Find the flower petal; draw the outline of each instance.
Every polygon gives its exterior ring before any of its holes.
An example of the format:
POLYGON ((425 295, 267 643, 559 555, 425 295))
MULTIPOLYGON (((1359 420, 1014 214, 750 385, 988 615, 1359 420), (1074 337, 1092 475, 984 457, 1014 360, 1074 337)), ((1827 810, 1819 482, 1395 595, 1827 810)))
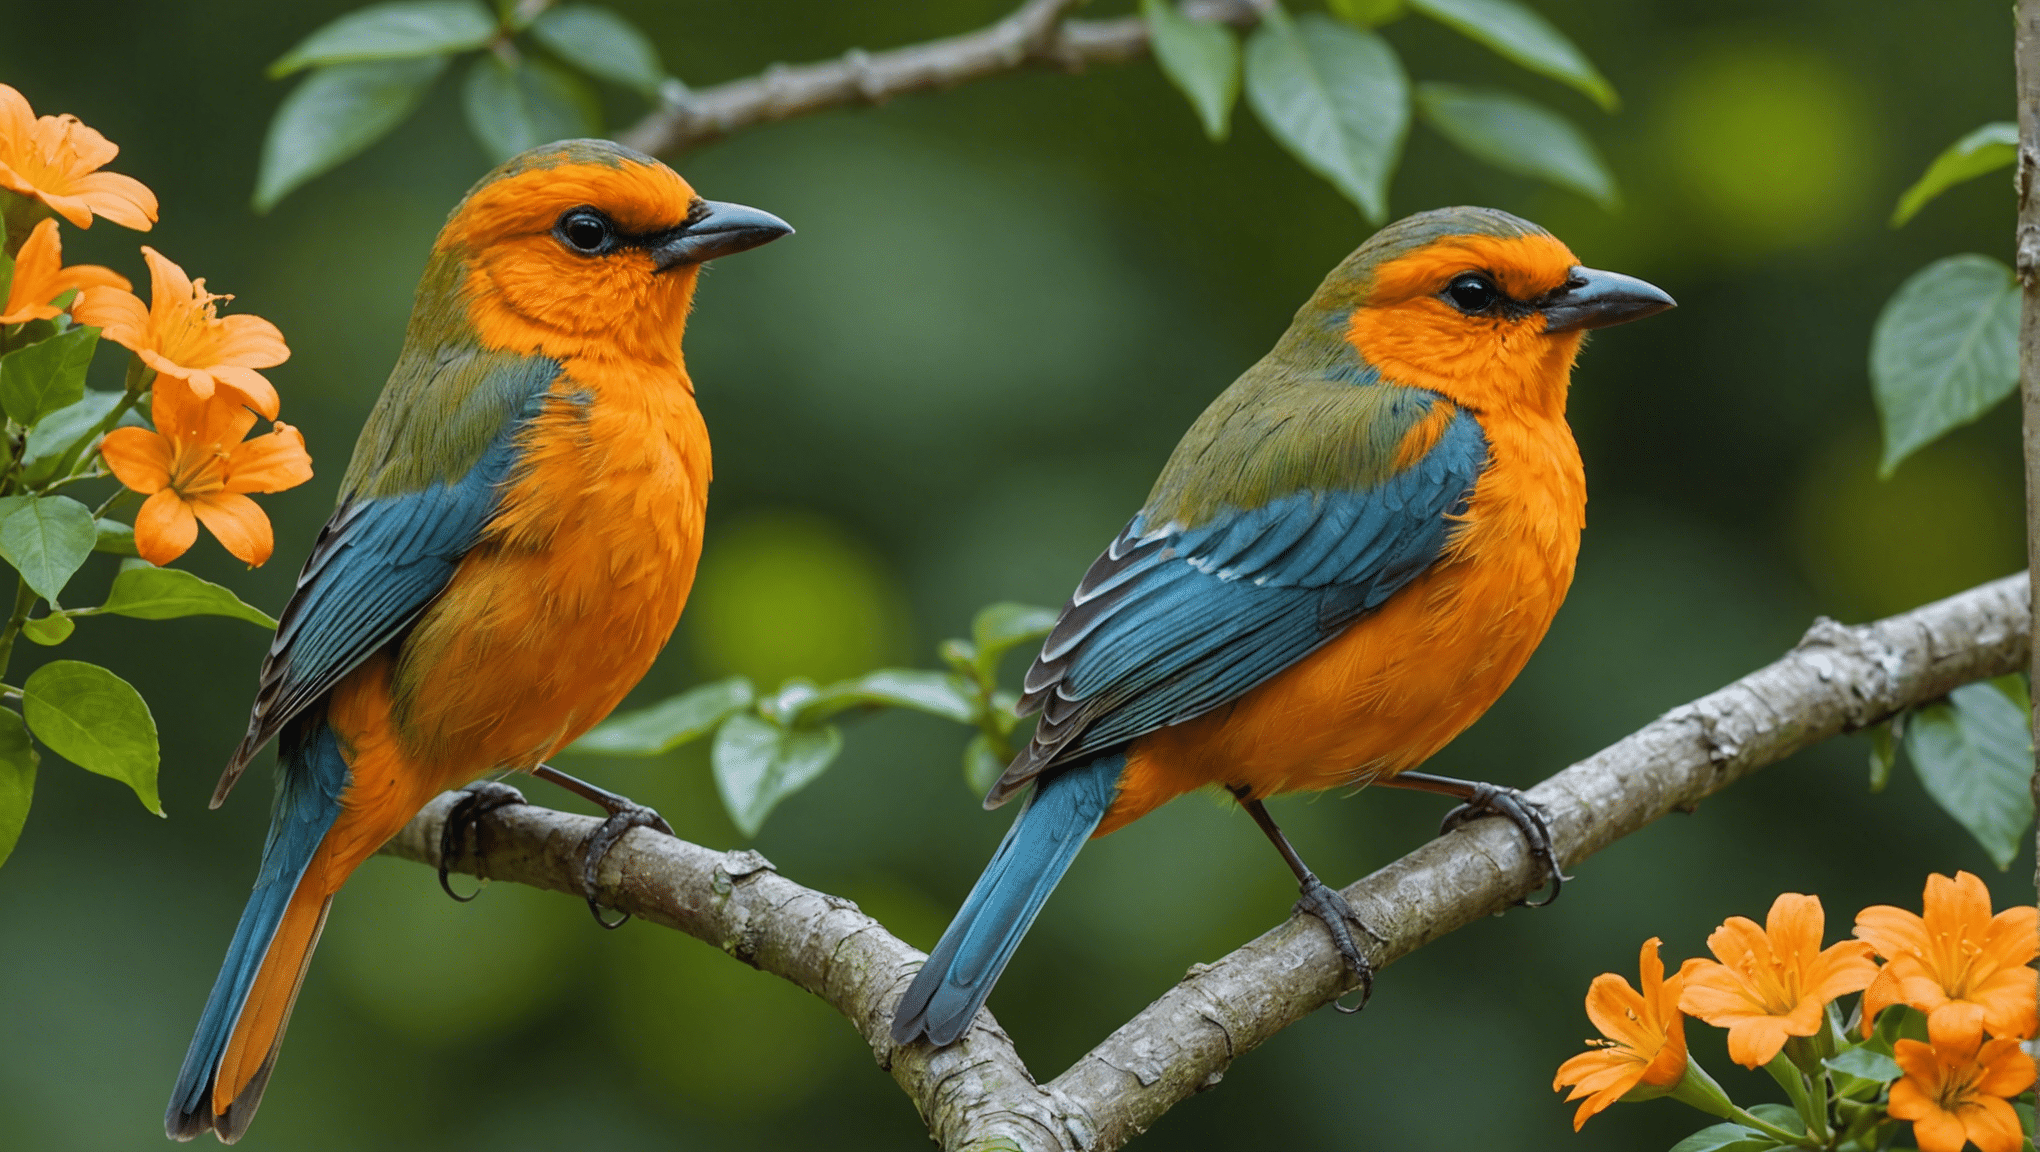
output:
POLYGON ((1914 1136, 1920 1152, 1962 1152, 1967 1136, 1964 1125, 1957 1117, 1937 1107, 1914 1120, 1914 1136))
POLYGON ((197 516, 229 552, 251 566, 261 566, 273 552, 273 536, 270 522, 259 506, 245 495, 223 492, 203 496, 193 501, 192 507, 197 516))
POLYGON ((209 377, 220 384, 236 392, 242 401, 266 418, 274 420, 280 411, 280 398, 272 384, 265 377, 249 368, 233 365, 217 364, 210 367, 209 377))
POLYGON ((1729 1024, 1728 1048, 1731 1059, 1748 1068, 1761 1067, 1777 1056, 1791 1034, 1787 1019, 1773 1016, 1751 1016, 1729 1024))
POLYGON ((272 432, 248 440, 233 447, 226 465, 226 491, 239 493, 256 492, 279 492, 306 482, 312 475, 311 462, 301 433, 289 424, 277 423, 272 432))
POLYGON ((158 566, 168 565, 187 551, 196 540, 198 525, 191 508, 170 489, 165 488, 152 494, 137 514, 134 527, 137 550, 142 558, 158 566))
POLYGON ((2027 1146, 2018 1116, 2009 1103, 1992 1095, 1973 1098, 1971 1105, 1962 1109, 1960 1115, 1967 1137, 1982 1152, 2017 1152, 2027 1146))
POLYGON ((136 179, 121 174, 101 171, 88 173, 72 182, 72 192, 96 214, 132 230, 149 231, 158 217, 158 202, 152 191, 136 179))
POLYGON ((105 339, 139 352, 148 345, 149 312, 147 308, 138 297, 124 287, 86 287, 72 308, 72 316, 79 324, 100 327, 105 339))
POLYGON ((254 369, 275 366, 288 359, 289 351, 280 331, 270 322, 258 316, 239 314, 220 318, 215 333, 218 362, 254 369))
POLYGON ((131 490, 146 494, 156 494, 169 483, 172 452, 169 444, 162 435, 142 428, 124 427, 107 432, 100 445, 100 453, 117 478, 131 490))

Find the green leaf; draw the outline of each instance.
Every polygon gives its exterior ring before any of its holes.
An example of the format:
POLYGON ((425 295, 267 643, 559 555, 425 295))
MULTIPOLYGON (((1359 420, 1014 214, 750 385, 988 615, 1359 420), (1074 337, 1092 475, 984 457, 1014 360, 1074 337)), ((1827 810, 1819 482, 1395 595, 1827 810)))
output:
POLYGON ((410 2, 377 4, 348 13, 317 29, 268 68, 268 75, 275 79, 311 66, 422 57, 466 51, 486 46, 497 34, 497 19, 482 5, 471 0, 414 0, 410 2))
POLYGON ((1292 22, 1273 8, 1248 41, 1245 72, 1248 100, 1272 136, 1309 168, 1327 179, 1377 225, 1387 217, 1387 184, 1395 166, 1409 122, 1409 83, 1393 50, 1377 36, 1312 13, 1292 22))
POLYGON ((808 727, 850 709, 860 707, 892 707, 907 708, 967 724, 975 723, 977 701, 969 683, 959 676, 950 673, 913 669, 879 669, 857 678, 832 684, 805 698, 786 716, 789 724, 808 727))
POLYGON ((1009 757, 1001 756, 987 735, 981 732, 968 743, 963 755, 964 778, 967 785, 975 795, 985 795, 1007 766, 1009 757))
POLYGON ((613 716, 580 738, 572 747, 572 751, 610 755, 653 756, 709 734, 733 713, 749 708, 756 696, 750 680, 739 676, 703 684, 653 706, 613 716))
POLYGON ((1903 733, 1906 753, 1930 796, 1974 836, 2001 870, 2007 868, 2023 847, 2024 833, 2035 814, 2030 786, 2033 767, 2028 719, 1996 686, 1977 682, 1955 689, 1947 700, 1923 706, 1912 714, 1903 733))
POLYGON ((1584 133, 1560 114, 1513 93, 1438 83, 1419 84, 1416 95, 1417 109, 1429 124, 1470 155, 1504 170, 1536 178, 1586 196, 1612 212, 1620 203, 1615 183, 1598 151, 1584 133))
POLYGON ((129 783, 146 808, 160 816, 164 814, 157 793, 159 753, 156 727, 145 701, 133 687, 107 669, 79 661, 57 660, 39 667, 23 684, 23 706, 28 727, 51 750, 87 771, 129 783))
POLYGON ((655 47, 637 27, 607 8, 579 4, 549 9, 531 25, 531 34, 565 61, 594 76, 632 88, 653 99, 667 75, 655 47))
POLYGON ((757 701, 757 709, 760 714, 784 726, 792 726, 795 718, 804 706, 820 694, 820 689, 810 680, 798 676, 788 680, 774 693, 757 701))
POLYGON ((99 328, 83 325, 0 356, 0 405, 13 422, 30 428, 48 414, 78 402, 84 395, 86 374, 98 342, 99 328))
POLYGON ((1153 53, 1164 75, 1185 95, 1212 141, 1224 140, 1228 134, 1231 111, 1239 95, 1241 66, 1240 48, 1234 33, 1224 25, 1191 19, 1168 0, 1141 0, 1140 10, 1149 27, 1153 53))
POLYGON ((467 122, 484 149, 498 162, 533 147, 559 140, 592 135, 598 130, 593 95, 581 81, 560 69, 527 59, 509 65, 491 54, 476 59, 467 74, 462 91, 467 122))
POLYGON ((1010 649, 1044 638, 1053 627, 1058 617, 1057 610, 1010 602, 998 602, 981 609, 974 618, 972 627, 974 644, 968 645, 956 642, 961 647, 971 647, 969 661, 981 670, 988 681, 996 671, 999 661, 1010 649))
POLYGON ((130 557, 138 555, 132 525, 110 519, 102 518, 96 521, 96 535, 94 551, 130 557))
POLYGON ((1864 1046, 1854 1046, 1846 1049, 1837 1055, 1824 1061, 1825 1066, 1835 1072, 1865 1080, 1887 1082, 1897 1079, 1901 1074, 1901 1070, 1892 1056, 1864 1046))
POLYGON ((1896 761, 1897 745, 1893 733, 1893 721, 1870 728, 1868 733, 1871 743, 1869 759, 1870 774, 1869 789, 1873 794, 1882 792, 1887 786, 1896 761))
POLYGON ((1880 475, 1888 476, 1905 457, 1956 427, 1971 422, 2012 392, 2018 384, 2017 341, 2021 292, 2013 272, 2001 262, 1982 255, 1966 254, 1941 259, 1908 278, 1887 302, 1873 329, 1869 364, 1873 390, 1884 428, 1884 452, 1880 475))
POLYGON ((4 251, 5 236, 4 219, 0 219, 0 302, 6 301, 10 292, 14 272, 15 260, 4 251))
POLYGON ((1781 1147, 1776 1141, 1753 1129, 1734 1123, 1714 1124, 1690 1135, 1672 1147, 1671 1152, 1760 1152, 1781 1147))
POLYGON ((841 751, 842 737, 834 726, 792 731, 748 712, 737 712, 718 729, 712 749, 713 772, 724 804, 734 824, 747 837, 756 837, 768 814, 779 802, 817 778, 841 751))
POLYGON ((17 843, 30 807, 39 759, 21 716, 10 709, 0 708, 0 864, 4 864, 17 843))
POLYGON ((274 630, 279 624, 274 618, 241 600, 234 592, 183 570, 156 567, 138 559, 123 563, 103 604, 76 614, 111 614, 151 621, 199 615, 227 616, 274 630))
POLYGON ((1776 1126, 1795 1133, 1804 1133, 1805 1123, 1796 1109, 1789 1105, 1772 1102, 1754 1104, 1748 1109, 1752 1114, 1776 1126))
POLYGON ((70 637, 75 630, 75 622, 69 614, 58 613, 23 621, 21 634, 36 644, 47 647, 58 645, 70 637))
POLYGON ((1619 98, 1606 78, 1596 69, 1581 50, 1537 12, 1513 0, 1408 0, 1409 7, 1492 49, 1505 58, 1529 70, 1568 85, 1595 101, 1606 111, 1613 112, 1619 107, 1619 98))
MULTIPOLYGON (((31 483, 41 483, 51 478, 57 466, 79 442, 104 420, 123 399, 122 393, 88 390, 78 402, 47 415, 29 432, 22 457, 24 476, 31 483)), ((139 417, 130 412, 122 423, 139 422, 139 417)))
POLYGON ((1405 0, 1329 0, 1328 7, 1339 18, 1355 25, 1371 28, 1381 26, 1401 17, 1406 11, 1405 0))
POLYGON ((1930 201, 1954 185, 2014 164, 2018 142, 2018 128, 2014 122, 1994 122, 1982 126, 1961 138, 1932 161, 1921 178, 1900 197, 1890 222, 1893 228, 1904 225, 1930 201))
POLYGON ((91 553, 97 538, 96 524, 89 509, 76 501, 64 496, 41 497, 21 495, 0 498, 0 556, 17 569, 36 594, 55 604, 64 586, 91 553))
POLYGON ((336 64, 318 68, 287 95, 270 123, 264 145, 253 205, 257 212, 265 212, 302 184, 357 154, 395 128, 416 109, 446 64, 445 56, 431 55, 411 58, 336 64))

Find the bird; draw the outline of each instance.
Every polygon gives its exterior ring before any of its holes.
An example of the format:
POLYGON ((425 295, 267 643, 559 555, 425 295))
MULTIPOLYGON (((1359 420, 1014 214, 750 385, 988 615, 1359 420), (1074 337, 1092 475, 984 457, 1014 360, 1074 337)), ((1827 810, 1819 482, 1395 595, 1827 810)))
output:
MULTIPOLYGON (((605 140, 570 140, 534 148, 505 161, 468 190, 434 241, 395 366, 359 437, 333 513, 317 536, 262 666, 249 726, 212 796, 215 808, 268 741, 278 740, 277 795, 258 877, 177 1078, 165 1119, 167 1135, 185 1141, 209 1130, 230 1144, 246 1132, 272 1073, 285 1027, 332 899, 353 870, 437 794, 506 768, 557 777, 543 761, 606 716, 646 672, 680 617, 699 557, 711 465, 707 433, 682 356, 682 338, 702 263, 789 235, 786 222, 758 209, 706 200, 663 162, 605 140)), ((657 816, 596 788, 587 792, 612 812, 609 841, 590 840, 589 874, 614 837, 657 816)))
POLYGON ((1365 923, 1304 864, 1262 803, 1270 795, 1375 784, 1438 792, 1463 800, 1446 825, 1493 814, 1516 822, 1555 889, 1563 877, 1541 811, 1517 790, 1414 771, 1494 704, 1542 640, 1572 581, 1587 499, 1582 462, 1564 415, 1572 368, 1587 330, 1633 321, 1675 306, 1671 296, 1638 278, 1583 267, 1568 247, 1540 226, 1494 208, 1454 207, 1420 213, 1384 226, 1330 271, 1271 351, 1218 396, 1175 447, 1144 505, 1083 575, 1025 675, 1018 711, 1041 716, 1029 742, 988 791, 986 808, 1029 794, 1003 842, 894 1010, 892 1041, 949 1045, 965 1033, 1045 901, 1088 838, 1108 834, 1184 793, 1215 785, 1229 790, 1281 853, 1300 883, 1299 910, 1322 921, 1365 996, 1373 974, 1348 925, 1365 923))

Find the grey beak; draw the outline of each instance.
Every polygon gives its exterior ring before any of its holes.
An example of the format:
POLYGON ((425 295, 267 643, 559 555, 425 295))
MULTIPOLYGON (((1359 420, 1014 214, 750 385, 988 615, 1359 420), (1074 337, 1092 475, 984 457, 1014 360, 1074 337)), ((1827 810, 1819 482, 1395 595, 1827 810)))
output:
POLYGON ((793 232, 793 228, 781 219, 767 212, 737 204, 708 201, 704 204, 709 211, 706 215, 664 236, 651 250, 660 271, 682 265, 698 264, 763 245, 793 232))
POLYGON ((1644 318, 1675 307, 1677 303, 1664 291, 1642 280, 1623 274, 1574 266, 1566 284, 1543 299, 1539 309, 1546 317, 1546 333, 1553 334, 1613 326, 1644 318))

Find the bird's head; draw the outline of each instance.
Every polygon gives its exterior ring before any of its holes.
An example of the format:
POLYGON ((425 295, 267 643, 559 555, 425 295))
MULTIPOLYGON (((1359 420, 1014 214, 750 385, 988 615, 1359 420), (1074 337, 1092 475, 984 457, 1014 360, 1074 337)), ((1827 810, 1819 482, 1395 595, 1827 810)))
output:
POLYGON ((1636 320, 1675 306, 1671 296, 1634 277, 1582 267, 1567 246, 1535 224, 1491 208, 1457 207, 1416 214, 1382 228, 1327 276, 1291 331, 1309 329, 1320 340, 1329 328, 1369 367, 1396 383, 1427 388, 1475 411, 1522 407, 1544 412, 1562 412, 1572 364, 1587 330, 1636 320))
POLYGON ((633 356, 679 359, 679 343, 702 263, 769 242, 793 231, 783 220, 753 208, 701 199, 679 175, 657 160, 606 140, 569 140, 532 149, 507 161, 479 181, 455 209, 437 239, 412 324, 465 319, 484 346, 563 357, 607 348, 633 356))

